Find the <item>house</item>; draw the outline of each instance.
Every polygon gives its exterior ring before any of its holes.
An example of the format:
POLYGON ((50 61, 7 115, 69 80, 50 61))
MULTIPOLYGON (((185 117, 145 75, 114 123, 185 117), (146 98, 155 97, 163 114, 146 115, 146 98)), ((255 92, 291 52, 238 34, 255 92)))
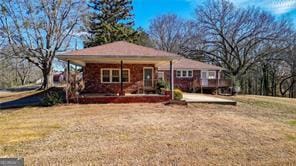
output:
MULTIPOLYGON (((195 67, 193 61, 189 60, 193 68, 187 68, 179 67, 179 62, 183 62, 187 60, 176 54, 133 44, 123 41, 120 41, 98 46, 69 52, 56 56, 60 59, 68 62, 68 70, 70 63, 82 66, 83 68, 83 75, 84 89, 78 98, 80 103, 85 103, 100 102, 104 103, 111 102, 119 103, 124 102, 158 102, 170 100, 174 89, 174 83, 176 83, 177 87, 183 87, 182 80, 187 85, 181 89, 189 90, 189 85, 193 85, 192 81, 196 79, 200 81, 198 71, 202 69, 204 71, 215 71, 219 74, 223 69, 212 65, 207 66, 206 64, 197 61, 196 64, 203 64, 204 68, 195 67), (170 86, 170 93, 160 94, 155 93, 158 78, 162 77, 167 80, 170 86), (176 64, 177 70, 173 69, 176 64)), ((219 85, 215 85, 215 89, 219 87, 219 85)), ((209 72, 207 74, 213 74, 209 72)))
MULTIPOLYGON (((174 67, 174 86, 186 92, 200 92, 204 91, 211 93, 215 90, 219 88, 225 88, 230 86, 231 81, 224 78, 224 72, 222 72, 226 70, 221 67, 205 63, 198 61, 185 58, 180 58, 173 63, 174 67)), ((170 76, 169 67, 163 64, 158 66, 158 79, 168 81, 170 76)))
POLYGON ((65 76, 64 72, 54 72, 53 75, 53 82, 56 83, 60 83, 64 81, 65 81, 65 76))

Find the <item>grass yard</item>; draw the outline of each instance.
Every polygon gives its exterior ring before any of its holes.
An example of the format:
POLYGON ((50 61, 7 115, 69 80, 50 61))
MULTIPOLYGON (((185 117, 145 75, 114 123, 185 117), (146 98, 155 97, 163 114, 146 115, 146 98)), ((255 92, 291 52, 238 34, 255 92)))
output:
POLYGON ((103 165, 200 165, 208 164, 230 165, 296 165, 296 99, 291 99, 253 96, 236 96, 235 100, 239 101, 238 106, 229 106, 197 104, 187 106, 165 106, 161 104, 133 104, 75 105, 48 107, 34 107, 9 110, 0 112, 0 157, 12 157, 19 156, 25 158, 26 165, 86 165, 90 164, 103 165))

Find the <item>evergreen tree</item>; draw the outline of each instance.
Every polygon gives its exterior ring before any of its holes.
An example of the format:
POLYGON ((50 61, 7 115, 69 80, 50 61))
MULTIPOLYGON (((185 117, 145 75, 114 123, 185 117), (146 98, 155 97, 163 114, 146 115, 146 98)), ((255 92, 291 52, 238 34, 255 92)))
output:
POLYGON ((90 47, 112 42, 117 41, 123 40, 135 43, 138 39, 139 33, 131 27, 134 25, 133 16, 131 12, 133 9, 132 4, 132 0, 91 0, 88 5, 90 7, 91 11, 86 22, 86 25, 89 35, 84 43, 86 47, 90 47))

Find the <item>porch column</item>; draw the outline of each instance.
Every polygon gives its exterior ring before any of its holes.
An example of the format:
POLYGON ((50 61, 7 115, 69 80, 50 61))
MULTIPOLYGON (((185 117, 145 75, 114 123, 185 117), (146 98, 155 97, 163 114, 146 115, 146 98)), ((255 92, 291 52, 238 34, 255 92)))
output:
POLYGON ((67 60, 67 72, 66 83, 67 81, 66 90, 66 101, 68 105, 69 103, 69 92, 70 84, 69 86, 70 82, 70 62, 71 61, 67 60))
POLYGON ((220 80, 220 76, 221 70, 219 70, 217 76, 217 86, 216 95, 220 94, 219 93, 220 80))
POLYGON ((171 99, 174 100, 174 73, 173 66, 173 62, 171 59, 170 64, 170 87, 171 95, 171 99))
POLYGON ((122 79, 123 75, 123 62, 121 59, 120 73, 120 86, 121 90, 120 91, 120 95, 123 95, 123 83, 122 79))

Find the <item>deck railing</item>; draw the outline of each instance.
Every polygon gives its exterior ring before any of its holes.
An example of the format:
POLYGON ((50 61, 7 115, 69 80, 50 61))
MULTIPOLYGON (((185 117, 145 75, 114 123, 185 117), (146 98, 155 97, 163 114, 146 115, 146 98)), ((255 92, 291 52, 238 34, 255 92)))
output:
POLYGON ((225 79, 208 79, 204 80, 200 79, 198 80, 194 80, 193 83, 194 81, 193 85, 196 87, 207 87, 211 88, 220 87, 227 87, 231 86, 231 80, 225 79))

